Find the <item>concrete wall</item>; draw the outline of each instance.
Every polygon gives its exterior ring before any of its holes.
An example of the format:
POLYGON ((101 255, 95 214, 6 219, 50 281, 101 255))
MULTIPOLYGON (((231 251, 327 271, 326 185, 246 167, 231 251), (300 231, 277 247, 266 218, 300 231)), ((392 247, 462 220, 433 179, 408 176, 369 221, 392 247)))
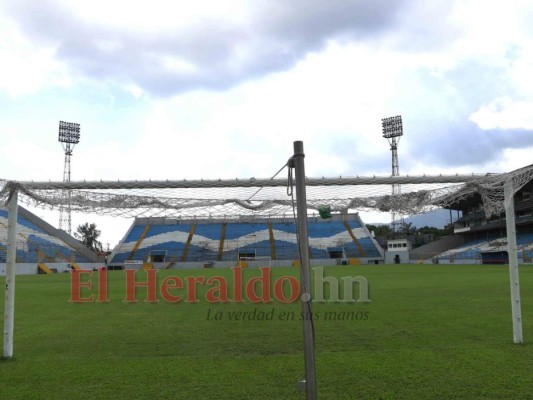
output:
MULTIPOLYGON (((176 262, 170 263, 166 262, 160 263, 152 263, 151 265, 153 269, 188 269, 211 268, 232 268, 236 266, 236 261, 197 262, 176 262)), ((266 266, 279 267, 293 266, 291 260, 272 260, 271 262, 267 261, 247 261, 247 268, 258 268, 266 266)), ((340 264, 338 259, 312 259, 310 262, 311 267, 320 266, 336 266, 340 264)), ((375 265, 377 260, 379 264, 383 264, 383 259, 378 259, 360 258, 360 265, 375 265)), ((131 269, 138 270, 143 269, 143 264, 126 264, 125 269, 131 269)))
MULTIPOLYGON (((36 263, 16 263, 16 275, 33 275, 38 273, 38 268, 36 263)), ((196 269, 204 267, 204 263, 194 262, 180 262, 172 265, 170 269, 196 269)), ((480 260, 472 259, 462 259, 450 263, 449 260, 440 260, 439 264, 447 265, 476 264, 480 264, 480 260)), ((338 265, 335 259, 325 259, 323 260, 311 260, 311 267, 320 266, 336 266, 338 265)), ((55 268, 60 274, 68 271, 69 263, 48 263, 44 264, 49 268, 55 268)), ((77 263, 83 270, 92 270, 104 267, 102 263, 77 263)), ((215 262, 211 268, 230 268, 235 267, 235 262, 215 262)), ((401 263, 420 264, 435 264, 430 260, 409 260, 401 263)), ((257 268, 269 265, 258 261, 248 263, 248 268, 257 268)), ((287 262, 277 261, 272 261, 272 267, 288 266, 287 262)), ((375 263, 373 259, 361 259, 361 265, 374 265, 375 263)), ((152 268, 159 269, 165 269, 169 263, 155 263, 152 268)), ((5 276, 6 263, 0 263, 0 276, 5 276)), ((143 265, 130 265, 127 269, 142 269, 143 265)), ((533 265, 533 263, 529 262, 525 263, 522 258, 519 258, 519 264, 528 264, 533 265)), ((378 264, 383 264, 383 260, 378 260, 378 264)), ((352 267, 357 267, 357 264, 352 267)))
MULTIPOLYGON (((38 274, 38 268, 37 263, 16 263, 16 275, 27 275, 38 274)), ((196 269, 203 268, 208 263, 200 262, 177 262, 171 264, 169 269, 196 269)), ((311 267, 320 266, 335 266, 339 264, 337 259, 318 259, 310 261, 311 267)), ((48 268, 57 270, 58 273, 64 273, 69 271, 70 263, 44 263, 48 268)), ((236 261, 218 261, 211 264, 210 268, 232 268, 236 266, 236 261)), ((98 269, 106 266, 102 263, 77 263, 81 269, 88 270, 98 269)), ((248 261, 247 268, 257 268, 269 265, 268 261, 248 261)), ((291 266, 290 260, 272 260, 271 267, 284 267, 291 266)), ((170 264, 166 262, 164 263, 153 263, 152 266, 155 269, 166 269, 170 264)), ((360 265, 375 265, 374 259, 360 259, 360 265)), ((126 269, 133 269, 138 270, 143 269, 143 264, 128 264, 126 269)), ((6 263, 0 263, 0 276, 5 276, 6 263)), ((377 260, 382 264, 383 260, 377 260)))
MULTIPOLYGON (((27 275, 38 274, 38 268, 37 263, 17 263, 15 269, 16 275, 27 275)), ((58 273, 68 272, 70 264, 68 263, 45 263, 46 266, 51 269, 56 269, 58 273)), ((91 270, 101 268, 105 265, 99 263, 80 263, 76 265, 78 265, 83 269, 91 270)), ((5 276, 6 264, 2 263, 0 266, 0 276, 5 276)))
MULTIPOLYGON (((456 265, 465 264, 479 264, 481 265, 482 263, 480 259, 464 259, 460 258, 462 259, 458 259, 451 261, 448 259, 439 259, 439 264, 451 265, 458 264, 456 265)), ((533 264, 533 263, 529 262, 524 262, 524 259, 519 257, 518 259, 518 263, 521 264, 533 264)))
POLYGON ((450 261, 449 259, 439 259, 439 264, 449 265, 460 264, 481 264, 481 260, 475 259, 465 259, 455 260, 451 262, 450 261))
MULTIPOLYGON (((16 264, 16 266, 15 271, 16 275, 28 275, 37 274, 37 264, 35 263, 22 263, 20 264, 16 264)), ((0 276, 5 276, 6 263, 2 263, 1 265, 0 263, 0 276)))

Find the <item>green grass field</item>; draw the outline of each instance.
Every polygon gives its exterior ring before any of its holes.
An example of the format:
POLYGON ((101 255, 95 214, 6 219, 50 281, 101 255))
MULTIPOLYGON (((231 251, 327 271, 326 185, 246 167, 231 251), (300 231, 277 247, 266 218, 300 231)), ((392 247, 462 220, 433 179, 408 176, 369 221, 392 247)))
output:
MULTIPOLYGON (((296 389, 296 382, 304 376, 302 321, 300 317, 300 304, 207 303, 199 291, 199 303, 125 303, 125 272, 109 272, 109 303, 70 303, 70 274, 17 276, 14 359, 0 362, 0 399, 304 399, 304 394, 296 389), (272 320, 236 320, 228 317, 238 311, 254 312, 258 315, 272 315, 272 320), (223 315, 222 320, 214 320, 214 315, 223 315)), ((428 265, 330 267, 324 271, 329 276, 361 275, 368 278, 371 303, 315 303, 316 357, 318 397, 324 399, 530 399, 533 395, 533 266, 521 266, 520 271, 525 345, 513 345, 508 270, 506 266, 428 265), (325 320, 326 312, 335 312, 336 320, 325 320)), ((157 276, 223 275, 231 277, 230 269, 160 271, 157 276)), ((274 268, 272 277, 299 273, 297 268, 274 268)), ((142 300, 147 290, 138 288, 137 297, 142 300)), ((246 270, 247 277, 259 271, 246 270)), ((3 311, 3 295, 0 302, 3 311)))

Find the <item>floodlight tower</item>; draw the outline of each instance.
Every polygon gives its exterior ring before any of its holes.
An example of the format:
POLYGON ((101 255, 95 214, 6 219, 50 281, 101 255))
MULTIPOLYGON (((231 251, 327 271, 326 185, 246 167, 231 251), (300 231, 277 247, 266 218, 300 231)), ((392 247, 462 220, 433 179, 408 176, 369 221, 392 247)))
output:
MULTIPOLYGON (((80 124, 61 121, 59 123, 59 140, 62 144, 64 149, 65 155, 63 178, 63 182, 70 182, 71 178, 71 158, 74 146, 79 143, 80 137, 80 124)), ((66 207, 63 202, 60 207, 60 212, 59 229, 65 230, 70 234, 72 233, 71 224, 71 193, 67 190, 64 194, 64 199, 66 199, 66 207)))
MULTIPOLYGON (((399 176, 398 146, 400 138, 403 134, 403 128, 401 115, 382 119, 383 137, 387 139, 390 145, 392 153, 392 176, 399 176)), ((394 235, 397 230, 396 213, 395 209, 391 209, 391 229, 394 235)), ((392 184, 392 194, 393 198, 401 194, 401 188, 399 184, 392 184)))

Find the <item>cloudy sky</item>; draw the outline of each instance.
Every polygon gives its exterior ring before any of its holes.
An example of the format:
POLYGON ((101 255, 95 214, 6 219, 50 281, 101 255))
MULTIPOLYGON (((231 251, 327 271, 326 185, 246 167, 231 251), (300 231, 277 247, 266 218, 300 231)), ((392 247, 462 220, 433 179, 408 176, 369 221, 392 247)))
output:
MULTIPOLYGON (((81 123, 81 140, 72 158, 72 180, 154 179, 271 177, 291 155, 293 140, 304 140, 307 176, 390 175, 392 157, 386 140, 381 137, 381 118, 402 114, 405 133, 399 144, 400 174, 505 172, 533 163, 533 4, 527 0, 366 0, 245 0, 146 1, 98 0, 70 2, 63 0, 0 0, 0 179, 62 180, 64 152, 57 140, 58 120, 81 123)), ((103 234, 103 242, 121 239, 103 234)))

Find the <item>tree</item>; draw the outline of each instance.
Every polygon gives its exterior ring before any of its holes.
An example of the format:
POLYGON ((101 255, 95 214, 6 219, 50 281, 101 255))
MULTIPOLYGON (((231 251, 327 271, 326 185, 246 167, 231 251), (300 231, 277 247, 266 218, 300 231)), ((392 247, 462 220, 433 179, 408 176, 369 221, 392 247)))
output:
POLYGON ((102 244, 98 241, 101 231, 96 228, 96 224, 92 223, 86 223, 78 226, 75 235, 76 239, 80 240, 84 246, 93 251, 97 252, 102 251, 102 244))
POLYGON ((410 222, 407 223, 403 222, 399 229, 399 232, 406 236, 409 236, 417 233, 417 228, 413 226, 414 225, 410 222))
POLYGON ((383 237, 388 237, 392 234, 388 225, 378 225, 366 224, 367 228, 372 232, 373 231, 376 237, 382 236, 383 237))

